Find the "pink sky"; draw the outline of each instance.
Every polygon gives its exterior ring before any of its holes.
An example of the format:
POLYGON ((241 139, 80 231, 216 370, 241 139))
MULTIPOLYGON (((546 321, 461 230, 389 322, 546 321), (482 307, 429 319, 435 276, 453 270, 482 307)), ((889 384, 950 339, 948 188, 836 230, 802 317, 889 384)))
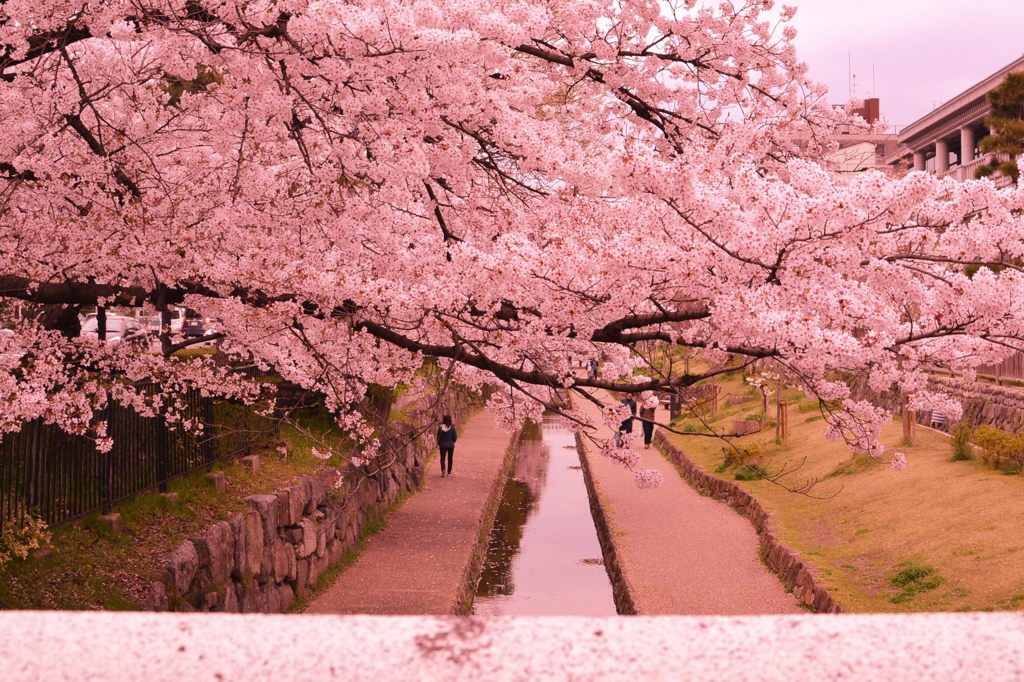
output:
POLYGON ((904 126, 1024 54, 1024 0, 781 0, 779 4, 796 5, 799 9, 793 23, 799 31, 796 40, 799 57, 809 65, 812 78, 828 85, 832 103, 846 102, 848 91, 848 50, 852 51, 852 69, 856 76, 858 97, 872 96, 872 64, 875 72, 874 95, 880 98, 881 112, 893 125, 904 126))

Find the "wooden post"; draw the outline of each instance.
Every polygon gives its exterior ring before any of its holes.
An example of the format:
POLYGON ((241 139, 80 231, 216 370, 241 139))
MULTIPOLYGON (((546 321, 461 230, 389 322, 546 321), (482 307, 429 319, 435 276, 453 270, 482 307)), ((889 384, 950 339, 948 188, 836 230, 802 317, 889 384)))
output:
POLYGON ((785 443, 788 436, 788 403, 785 401, 777 401, 776 410, 776 431, 775 429, 776 440, 781 443, 785 443))
POLYGON ((720 385, 715 383, 711 385, 713 386, 712 395, 712 414, 716 414, 719 410, 719 400, 721 389, 720 385))
MULTIPOLYGON (((114 447, 101 455, 101 513, 110 514, 112 510, 113 498, 114 456, 114 447)), ((107 405, 105 409, 105 415, 107 423, 107 433, 109 437, 116 438, 115 443, 121 442, 114 419, 115 411, 112 398, 108 392, 107 397, 107 405)))
POLYGON ((782 407, 783 403, 782 398, 783 383, 781 369, 778 375, 776 386, 776 440, 783 441, 782 407))
POLYGON ((908 447, 914 445, 914 437, 915 425, 914 412, 904 405, 902 411, 903 440, 903 444, 908 447))
POLYGON ((169 469, 170 451, 171 443, 167 425, 164 417, 160 415, 152 419, 154 449, 155 453, 156 474, 159 482, 159 492, 168 492, 167 480, 170 476, 169 469))
POLYGON ((675 420, 681 408, 680 402, 680 398, 677 392, 673 391, 670 395, 669 407, 670 415, 670 421, 675 420))

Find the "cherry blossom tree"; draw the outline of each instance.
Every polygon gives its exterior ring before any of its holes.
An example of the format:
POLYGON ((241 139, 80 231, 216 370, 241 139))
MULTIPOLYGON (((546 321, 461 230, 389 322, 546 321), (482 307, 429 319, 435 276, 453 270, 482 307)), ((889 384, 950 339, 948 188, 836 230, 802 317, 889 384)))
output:
MULTIPOLYGON (((258 388, 205 360, 183 362, 173 354, 188 345, 164 333, 158 355, 77 337, 73 311, 82 306, 190 306, 223 321, 217 335, 223 354, 273 367, 287 379, 323 393, 345 426, 367 437, 371 431, 351 409, 373 384, 413 383, 427 361, 463 385, 497 387, 490 400, 510 421, 537 414, 559 388, 596 401, 595 388, 632 393, 677 389, 767 357, 820 399, 843 407, 828 414, 833 433, 875 453, 882 411, 850 396, 847 377, 862 375, 878 390, 897 384, 915 408, 957 409, 927 387, 927 369, 966 371, 1018 348, 1021 337, 1021 191, 912 173, 898 180, 873 172, 840 178, 796 154, 826 139, 837 119, 792 49, 791 7, 773 16, 771 0, 725 3, 713 8, 686 1, 513 0, 485 5, 467 0, 95 0, 4 0, 0 14, 0 297, 45 306, 48 313, 16 321, 13 335, 0 337, 0 431, 40 416, 71 431, 104 433, 98 412, 109 399, 174 416, 174 397, 187 387, 245 400, 255 400, 258 388), (666 348, 700 349, 712 369, 688 371, 666 348), (575 370, 581 360, 599 355, 605 362, 597 380, 575 370), (156 397, 133 388, 144 379, 162 385, 156 397), (964 265, 1005 266, 968 276, 964 265)), ((612 400, 605 418, 620 418, 612 400)))

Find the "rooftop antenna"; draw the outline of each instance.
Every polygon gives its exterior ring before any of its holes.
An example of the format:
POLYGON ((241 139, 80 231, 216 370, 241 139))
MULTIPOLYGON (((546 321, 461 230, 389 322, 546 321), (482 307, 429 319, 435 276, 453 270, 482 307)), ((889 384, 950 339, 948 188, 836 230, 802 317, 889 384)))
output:
POLYGON ((854 84, 852 72, 852 50, 848 49, 848 101, 852 101, 854 98, 854 84))

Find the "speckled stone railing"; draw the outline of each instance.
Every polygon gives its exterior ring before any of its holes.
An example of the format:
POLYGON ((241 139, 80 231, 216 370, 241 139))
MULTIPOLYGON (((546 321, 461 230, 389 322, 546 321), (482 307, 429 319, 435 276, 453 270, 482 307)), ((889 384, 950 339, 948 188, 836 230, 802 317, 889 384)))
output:
POLYGON ((495 618, 235 615, 0 611, 0 666, 5 682, 141 680, 236 680, 278 682, 295 679, 384 682, 394 680, 599 680, 603 682, 667 680, 748 682, 755 680, 873 682, 881 681, 1024 680, 1024 613, 948 613, 815 616, 803 615, 596 618, 564 617, 495 618))
POLYGON ((683 476, 691 486, 715 499, 725 502, 748 518, 758 534, 762 559, 768 568, 777 574, 787 589, 791 589, 799 601, 813 611, 820 613, 842 613, 842 608, 820 582, 813 567, 803 562, 795 551, 780 542, 772 523, 771 516, 755 498, 734 483, 709 474, 704 471, 659 432, 655 434, 653 443, 662 453, 677 465, 683 476))

